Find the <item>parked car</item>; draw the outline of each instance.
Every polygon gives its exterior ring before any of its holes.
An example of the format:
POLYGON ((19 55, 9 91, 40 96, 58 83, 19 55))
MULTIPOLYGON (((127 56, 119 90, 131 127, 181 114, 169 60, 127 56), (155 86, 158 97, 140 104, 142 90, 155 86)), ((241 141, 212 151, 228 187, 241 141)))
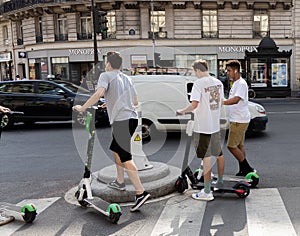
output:
MULTIPOLYGON (((149 140, 151 136, 151 133, 157 130, 162 131, 184 131, 187 123, 191 116, 187 115, 181 117, 175 116, 175 111, 187 106, 190 102, 190 95, 194 82, 197 78, 192 76, 172 75, 137 75, 131 77, 138 94, 139 101, 141 105, 142 115, 143 119, 142 120, 143 140, 149 140)), ((259 132, 265 130, 268 119, 266 112, 263 106, 254 102, 249 101, 248 105, 251 115, 251 120, 247 132, 247 136, 254 132, 259 132)), ((221 127, 224 131, 229 128, 228 110, 228 106, 222 106, 221 123, 221 127)))
MULTIPOLYGON (((23 115, 17 114, 9 117, 9 122, 7 127, 12 127, 15 122, 23 122, 26 124, 32 124, 38 121, 64 121, 73 120, 77 123, 83 125, 85 122, 84 114, 80 113, 76 113, 72 111, 73 104, 82 104, 91 96, 89 91, 69 82, 60 80, 55 81, 37 80, 22 80, 20 81, 6 81, 0 82, 0 104, 9 108, 14 111, 19 111, 24 113, 23 115)), ((108 118, 106 110, 100 108, 103 101, 99 101, 98 106, 99 107, 96 113, 96 124, 108 124, 108 118)))

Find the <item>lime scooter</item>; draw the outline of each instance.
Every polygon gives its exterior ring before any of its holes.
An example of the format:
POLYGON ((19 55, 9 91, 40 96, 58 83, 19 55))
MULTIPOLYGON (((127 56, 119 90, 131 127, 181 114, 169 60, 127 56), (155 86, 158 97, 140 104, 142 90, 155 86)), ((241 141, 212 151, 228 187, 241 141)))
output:
MULTIPOLYGON (((4 202, 0 202, 0 226, 11 222, 17 218, 23 218, 23 220, 27 223, 32 223, 35 219, 37 214, 35 205, 31 203, 20 206, 17 205, 4 202)), ((1 138, 1 133, 3 128, 8 124, 8 118, 7 113, 4 113, 0 112, 0 136, 1 138)), ((8 113, 10 115, 17 114, 23 114, 23 112, 14 112, 12 111, 8 113)))
POLYGON ((98 197, 93 196, 91 186, 91 167, 93 151, 94 142, 95 134, 95 124, 94 120, 96 107, 92 107, 87 109, 86 114, 86 130, 89 134, 89 137, 87 151, 87 156, 83 178, 78 187, 78 189, 75 194, 76 199, 77 199, 79 204, 83 207, 91 207, 107 217, 109 221, 113 223, 117 223, 122 213, 120 205, 115 203, 111 204, 98 197), (104 207, 107 210, 103 210, 104 207))
MULTIPOLYGON (((187 141, 183 160, 182 169, 182 173, 178 178, 175 183, 175 188, 179 193, 183 193, 189 186, 187 179, 189 179, 191 188, 194 189, 200 189, 200 190, 204 188, 203 178, 198 178, 199 170, 194 173, 188 165, 188 161, 190 148, 192 139, 193 132, 194 118, 194 113, 189 113, 191 116, 191 120, 188 121, 186 131, 187 137, 187 141)), ((223 193, 233 193, 237 194, 241 198, 246 198, 250 193, 250 184, 244 180, 238 181, 235 183, 228 181, 224 180, 224 186, 216 186, 214 181, 212 182, 211 187, 212 191, 223 193)), ((202 177, 202 172, 201 175, 202 177)))

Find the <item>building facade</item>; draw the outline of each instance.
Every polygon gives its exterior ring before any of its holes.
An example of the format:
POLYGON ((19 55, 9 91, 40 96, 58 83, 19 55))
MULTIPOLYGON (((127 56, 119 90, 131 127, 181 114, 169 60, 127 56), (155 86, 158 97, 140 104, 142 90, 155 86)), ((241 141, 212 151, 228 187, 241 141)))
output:
POLYGON ((33 79, 46 79, 49 74, 60 74, 63 79, 78 83, 81 76, 92 70, 95 58, 94 54, 95 50, 94 43, 97 42, 98 68, 104 70, 105 55, 108 51, 115 50, 120 51, 124 58, 123 69, 130 71, 139 71, 135 68, 157 66, 183 68, 190 67, 193 60, 200 58, 208 60, 210 68, 210 72, 221 78, 225 76, 225 62, 229 59, 237 59, 241 61, 243 73, 255 87, 257 80, 261 81, 270 80, 267 86, 272 89, 272 71, 265 72, 263 63, 259 62, 252 67, 246 66, 245 52, 256 52, 262 37, 270 37, 275 41, 279 51, 291 51, 293 55, 287 60, 278 60, 277 64, 285 64, 287 85, 293 95, 300 91, 300 68, 296 68, 300 61, 300 1, 286 0, 240 0, 160 1, 155 0, 117 1, 94 0, 95 12, 105 12, 107 31, 103 34, 97 34, 94 41, 93 7, 91 1, 47 0, 14 0, 10 1, 0 1, 0 63, 1 69, 0 80, 12 79, 18 74, 22 77, 33 79))

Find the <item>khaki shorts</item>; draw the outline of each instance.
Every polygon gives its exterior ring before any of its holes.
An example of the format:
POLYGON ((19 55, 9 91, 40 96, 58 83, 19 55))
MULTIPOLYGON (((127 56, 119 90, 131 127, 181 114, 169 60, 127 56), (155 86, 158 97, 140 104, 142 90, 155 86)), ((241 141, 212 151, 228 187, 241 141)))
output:
POLYGON ((201 158, 213 156, 217 157, 223 155, 222 152, 222 148, 220 132, 216 132, 218 133, 208 134, 198 133, 194 133, 194 137, 195 147, 198 159, 199 158, 201 158))
POLYGON ((246 131, 248 127, 249 123, 244 123, 230 122, 229 134, 228 136, 227 147, 234 148, 238 147, 240 145, 244 145, 245 135, 246 131))

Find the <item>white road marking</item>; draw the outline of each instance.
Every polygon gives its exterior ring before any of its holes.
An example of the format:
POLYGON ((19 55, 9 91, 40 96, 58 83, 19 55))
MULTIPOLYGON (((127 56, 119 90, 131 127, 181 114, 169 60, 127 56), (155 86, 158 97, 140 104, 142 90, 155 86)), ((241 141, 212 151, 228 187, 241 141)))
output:
POLYGON ((246 206, 247 218, 248 230, 249 236, 264 236, 268 235, 277 236, 287 235, 292 236, 296 236, 296 233, 279 192, 274 188, 269 189, 255 189, 251 190, 251 194, 249 196, 246 200, 246 206))
POLYGON ((191 198, 191 191, 187 191, 189 192, 178 197, 169 199, 155 226, 152 231, 151 236, 164 235, 199 235, 200 233, 203 217, 205 211, 206 205, 206 201, 198 201, 191 198))
POLYGON ((300 111, 275 111, 271 112, 273 111, 268 111, 267 114, 300 114, 300 111))
MULTIPOLYGON (((36 206, 37 210, 38 215, 39 214, 49 207, 61 197, 53 197, 55 198, 51 198, 33 199, 26 199, 16 204, 19 206, 23 206, 23 205, 32 203, 36 206)), ((0 227, 0 235, 3 236, 8 236, 14 233, 15 232, 25 224, 26 224, 23 220, 22 218, 16 217, 16 220, 6 225, 0 227)))

